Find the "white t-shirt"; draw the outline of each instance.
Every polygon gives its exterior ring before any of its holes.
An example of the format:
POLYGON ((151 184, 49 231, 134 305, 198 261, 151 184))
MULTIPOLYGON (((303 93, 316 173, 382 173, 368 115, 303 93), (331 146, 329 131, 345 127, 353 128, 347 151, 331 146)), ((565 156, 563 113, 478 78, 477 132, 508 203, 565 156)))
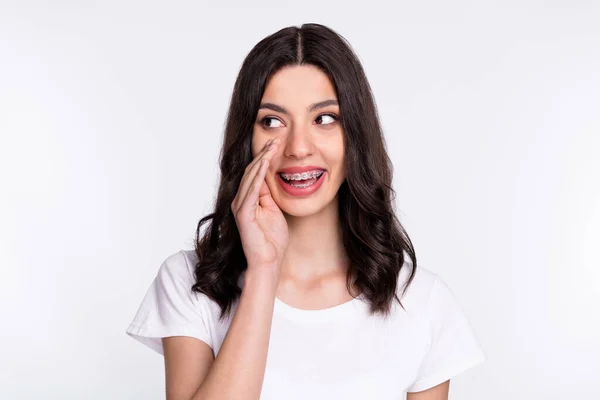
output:
MULTIPOLYGON (((483 361, 484 356, 469 323, 448 287, 436 275, 419 266, 413 281, 402 299, 404 311, 394 299, 393 312, 388 319, 369 314, 368 303, 362 300, 361 296, 340 305, 320 310, 304 310, 292 307, 276 298, 264 379, 260 400, 376 399, 381 400, 397 400, 403 398, 405 392, 422 391, 445 381, 483 361)), ((219 323, 220 307, 205 295, 190 291, 194 282, 193 271, 197 259, 194 250, 181 250, 164 260, 126 333, 159 353, 163 354, 161 338, 171 336, 191 336, 206 342, 217 356, 234 313, 219 323)), ((398 289, 400 295, 411 267, 409 263, 401 270, 398 289)), ((240 281, 243 288, 243 275, 240 281)))

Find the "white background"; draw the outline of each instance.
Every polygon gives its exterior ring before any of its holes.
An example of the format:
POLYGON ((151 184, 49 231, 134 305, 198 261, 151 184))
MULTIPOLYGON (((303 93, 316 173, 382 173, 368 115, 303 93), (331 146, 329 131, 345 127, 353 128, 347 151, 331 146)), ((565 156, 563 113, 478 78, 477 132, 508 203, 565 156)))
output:
POLYGON ((414 243, 421 265, 439 274, 453 290, 468 315, 487 355, 486 363, 452 380, 451 398, 468 400, 599 399, 600 345, 600 131, 600 3, 593 1, 440 1, 351 4, 345 1, 311 2, 252 1, 235 4, 130 1, 108 2, 0 2, 0 342, 0 399, 160 399, 164 397, 163 358, 124 334, 163 259, 177 250, 192 248, 196 222, 210 211, 217 182, 217 159, 231 89, 243 58, 260 39, 288 25, 316 22, 328 25, 348 39, 362 61, 373 89, 394 164, 399 215, 414 243))

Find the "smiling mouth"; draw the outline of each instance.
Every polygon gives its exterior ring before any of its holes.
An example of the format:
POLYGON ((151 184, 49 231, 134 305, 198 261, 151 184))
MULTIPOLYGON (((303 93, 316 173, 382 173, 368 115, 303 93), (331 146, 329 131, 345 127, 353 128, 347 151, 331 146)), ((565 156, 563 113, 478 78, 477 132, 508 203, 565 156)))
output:
POLYGON ((310 171, 299 173, 285 174, 287 173, 279 173, 279 175, 285 183, 295 187, 302 188, 307 187, 315 183, 322 176, 325 171, 323 170, 313 170, 315 171, 310 171))

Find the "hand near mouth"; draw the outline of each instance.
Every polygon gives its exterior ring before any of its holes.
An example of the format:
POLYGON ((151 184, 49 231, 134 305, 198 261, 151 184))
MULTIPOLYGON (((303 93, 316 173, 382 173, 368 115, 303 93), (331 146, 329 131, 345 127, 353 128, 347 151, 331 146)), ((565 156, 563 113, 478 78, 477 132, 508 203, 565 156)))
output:
POLYGON ((267 268, 272 270, 278 278, 283 256, 289 240, 287 222, 281 210, 274 200, 266 183, 265 178, 274 149, 278 145, 277 141, 269 141, 261 151, 247 167, 240 184, 238 191, 231 207, 237 224, 244 252, 249 268, 267 268))

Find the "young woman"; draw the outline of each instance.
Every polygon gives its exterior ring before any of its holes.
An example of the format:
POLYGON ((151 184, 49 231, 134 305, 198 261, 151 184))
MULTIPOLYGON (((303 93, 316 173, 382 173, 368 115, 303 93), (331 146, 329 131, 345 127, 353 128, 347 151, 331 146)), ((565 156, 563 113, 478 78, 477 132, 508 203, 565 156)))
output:
POLYGON ((282 29, 259 42, 246 57, 233 90, 220 161, 221 178, 214 212, 198 222, 195 250, 181 250, 165 260, 126 333, 164 355, 167 400, 234 399, 263 400, 400 399, 407 391, 409 400, 447 400, 450 378, 482 361, 483 355, 470 326, 448 287, 434 274, 418 266, 412 243, 394 213, 391 163, 388 157, 373 97, 362 67, 347 42, 332 30, 317 23, 282 29))

